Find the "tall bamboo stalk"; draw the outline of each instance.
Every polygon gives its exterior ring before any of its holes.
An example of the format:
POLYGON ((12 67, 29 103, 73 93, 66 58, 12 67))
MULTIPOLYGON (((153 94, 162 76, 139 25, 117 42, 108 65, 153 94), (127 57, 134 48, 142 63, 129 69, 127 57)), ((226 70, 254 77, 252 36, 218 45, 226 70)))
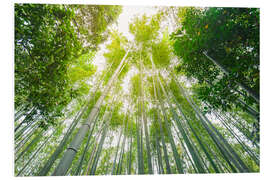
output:
POLYGON ((79 130, 75 137, 70 144, 59 163, 54 172, 52 175, 58 176, 61 175, 65 175, 67 171, 71 165, 72 161, 74 158, 84 138, 90 127, 91 123, 98 114, 101 106, 104 100, 104 99, 110 90, 113 83, 117 77, 120 72, 120 70, 122 67, 128 54, 129 50, 128 50, 118 66, 113 75, 110 79, 103 93, 99 98, 95 105, 92 109, 85 124, 82 125, 79 130))

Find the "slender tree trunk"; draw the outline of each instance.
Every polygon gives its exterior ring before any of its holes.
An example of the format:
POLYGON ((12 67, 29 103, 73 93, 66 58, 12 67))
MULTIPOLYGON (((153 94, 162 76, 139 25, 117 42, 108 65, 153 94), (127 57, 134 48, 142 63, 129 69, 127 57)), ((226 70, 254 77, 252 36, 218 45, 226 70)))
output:
POLYGON ((42 144, 30 158, 26 164, 24 166, 19 172, 17 175, 18 177, 20 175, 29 164, 32 160, 37 154, 38 153, 40 152, 41 148, 45 147, 44 146, 48 141, 57 131, 55 129, 54 131, 51 135, 46 138, 42 144))
POLYGON ((142 151, 141 153, 141 145, 140 130, 140 126, 141 128, 139 121, 140 123, 139 119, 140 109, 139 104, 139 100, 137 101, 138 103, 137 102, 138 106, 138 113, 136 117, 136 127, 137 143, 137 153, 138 169, 138 174, 143 174, 142 166, 141 161, 142 161, 141 158, 142 158, 141 155, 142 151))
POLYGON ((26 142, 27 144, 28 140, 32 138, 32 137, 38 129, 38 126, 34 126, 36 127, 33 127, 31 131, 24 137, 23 138, 15 147, 15 153, 17 153, 25 144, 26 142))
MULTIPOLYGON (((206 155, 208 159, 213 167, 215 171, 215 172, 219 173, 220 172, 219 170, 212 159, 210 155, 206 149, 205 145, 201 142, 201 140, 198 136, 196 132, 193 128, 191 124, 187 118, 184 114, 180 105, 177 101, 173 94, 171 92, 171 94, 173 97, 177 106, 182 117, 187 123, 191 130, 198 142, 203 151, 206 155)), ((178 127, 180 128, 178 129, 183 129, 181 128, 182 126, 180 120, 177 116, 175 111, 171 104, 169 104, 174 116, 177 120, 178 124, 179 123, 178 127)), ((165 84, 167 88, 168 89, 167 85, 165 84)), ((163 89, 164 91, 164 86, 163 89)))
MULTIPOLYGON (((90 103, 93 99, 95 102, 95 98, 97 90, 100 86, 102 81, 100 80, 104 79, 105 75, 101 76, 98 82, 99 82, 95 89, 94 90, 92 95, 92 99, 90 95, 85 99, 87 99, 83 106, 82 106, 83 108, 78 112, 68 130, 65 135, 61 141, 59 145, 53 154, 42 169, 41 170, 38 175, 40 176, 44 176, 47 175, 47 174, 55 161, 59 155, 62 151, 69 138, 76 127, 81 118, 85 113, 90 104, 90 103)), ((111 64, 109 68, 110 70, 112 64, 111 64)))
MULTIPOLYGON (((97 116, 94 122, 92 128, 91 126, 91 130, 88 136, 87 143, 84 149, 84 151, 79 161, 79 164, 74 174, 77 175, 80 173, 83 162, 85 155, 88 151, 90 146, 90 142, 95 126, 96 128, 96 125, 98 118, 97 116)), ((105 113, 104 113, 102 122, 104 123, 106 120, 109 121, 108 117, 107 108, 109 106, 106 106, 105 113)), ((111 111, 110 115, 112 113, 112 109, 111 111)))
POLYGON ((142 110, 142 114, 141 116, 143 120, 144 126, 145 135, 146 139, 147 158, 148 166, 148 174, 153 174, 151 158, 150 147, 149 135, 148 133, 147 118, 145 117, 144 100, 144 95, 143 91, 144 93, 143 76, 143 68, 142 59, 140 58, 140 89, 141 102, 142 110))
POLYGON ((144 163, 144 154, 143 145, 144 147, 143 140, 143 130, 142 123, 142 119, 140 119, 140 141, 141 147, 140 145, 141 149, 140 148, 141 155, 140 153, 141 157, 141 167, 142 169, 141 170, 142 174, 145 174, 144 163))
MULTIPOLYGON (((178 81, 175 80, 175 81, 177 84, 179 89, 194 110, 201 121, 202 124, 219 149, 224 158, 230 166, 233 172, 237 172, 237 171, 233 165, 232 166, 231 161, 241 172, 242 170, 242 169, 240 165, 232 157, 228 150, 222 145, 220 141, 213 132, 208 126, 205 122, 202 115, 201 114, 190 100, 187 96, 182 88, 179 84, 178 81)), ((174 79, 176 79, 175 76, 174 79)))
MULTIPOLYGON (((106 164, 106 166, 105 175, 109 175, 109 169, 110 163, 109 158, 106 164)), ((114 137, 112 133, 111 135, 110 138, 111 136, 110 143, 110 144, 108 148, 111 147, 114 137)), ((110 155, 110 151, 106 152, 110 155)))
POLYGON ((132 135, 131 133, 130 142, 129 154, 129 158, 128 169, 128 174, 130 175, 131 174, 131 170, 132 158, 132 135))
MULTIPOLYGON (((16 126, 14 131, 16 132, 22 125, 23 124, 27 122, 32 116, 34 114, 35 110, 33 107, 31 111, 30 109, 30 112, 26 114, 26 116, 22 121, 17 127, 16 126)), ((15 120, 16 122, 16 119, 15 120)))
POLYGON ((186 120, 192 132, 197 140, 197 141, 202 149, 206 156, 210 162, 210 163, 214 169, 216 173, 220 173, 220 171, 216 165, 211 157, 202 141, 198 136, 196 132, 193 128, 191 124, 188 120, 186 120))
POLYGON ((97 116, 92 127, 90 128, 92 128, 88 136, 86 145, 84 149, 83 153, 80 159, 79 158, 79 163, 78 167, 77 167, 75 172, 74 175, 79 175, 79 174, 81 170, 84 158, 86 153, 88 152, 90 145, 91 138, 96 124, 98 119, 98 118, 97 116))
POLYGON ((100 137, 102 133, 102 131, 99 131, 98 134, 97 134, 95 139, 92 144, 94 143, 94 147, 92 148, 90 157, 88 162, 87 171, 86 170, 84 174, 87 175, 89 175, 91 171, 91 169, 93 165, 94 161, 95 153, 97 153, 98 149, 97 148, 98 143, 96 143, 100 141, 100 137))
POLYGON ((20 118, 21 117, 25 114, 24 113, 27 109, 27 105, 23 106, 22 104, 21 106, 17 108, 15 107, 14 111, 15 111, 14 117, 15 121, 16 123, 20 118))
MULTIPOLYGON (((21 108, 15 113, 14 118, 16 123, 19 119, 20 120, 21 117, 25 115, 25 113, 26 109, 22 108, 21 108)), ((34 108, 33 108, 29 111, 31 112, 34 108)))
POLYGON ((157 153, 158 157, 158 166, 161 174, 164 174, 164 170, 162 162, 162 158, 161 153, 160 146, 157 134, 155 134, 156 144, 157 153))
POLYGON ((254 109, 248 105, 242 100, 241 99, 237 99, 237 100, 248 113, 252 116, 257 119, 259 118, 259 112, 258 112, 254 109))
POLYGON ((22 138, 23 134, 27 134, 28 131, 31 131, 32 128, 30 128, 36 125, 38 125, 38 123, 39 119, 35 120, 37 121, 32 121, 30 122, 26 125, 19 131, 16 133, 15 134, 15 141, 16 141, 22 138))
MULTIPOLYGON (((167 117, 164 106, 163 102, 161 98, 159 98, 161 110, 162 110, 165 121, 165 125, 167 130, 170 141, 171 146, 173 151, 173 153, 175 160, 178 172, 179 173, 184 173, 183 170, 182 164, 177 151, 174 140, 172 136, 171 130, 169 126, 167 117)), ((168 101, 168 97, 164 88, 157 74, 156 75, 156 79, 158 79, 160 85, 164 95, 168 101)), ((159 86, 157 86, 158 94, 159 97, 161 96, 160 89, 159 91, 159 86)), ((169 102, 170 107, 171 105, 169 102)), ((153 61, 152 62, 153 64, 153 61)))
MULTIPOLYGON (((179 89, 182 93, 191 106, 195 111, 201 121, 202 124, 205 128, 213 140, 219 148, 222 154, 224 154, 224 157, 233 170, 235 169, 231 166, 231 161, 235 165, 240 172, 249 172, 248 168, 245 165, 239 157, 230 146, 226 141, 211 123, 207 118, 200 113, 196 105, 187 95, 184 90, 176 80, 175 80, 179 89), (210 129, 209 124, 214 131, 214 132, 210 129), (224 144, 224 145, 219 141, 221 140, 224 144), (215 132, 217 135, 217 136, 213 133, 215 132), (219 136, 220 140, 218 138, 219 136)), ((176 79, 175 76, 174 79, 176 79)))
POLYGON ((231 152, 234 158, 237 160, 244 172, 248 172, 250 171, 243 161, 241 159, 237 153, 235 151, 226 140, 215 127, 207 118, 205 118, 208 123, 210 126, 218 136, 225 145, 226 149, 227 147, 230 153, 231 152))
POLYGON ((110 79, 103 93, 99 98, 97 102, 93 108, 92 109, 86 123, 82 125, 75 137, 70 144, 70 145, 67 149, 57 167, 52 175, 58 176, 59 175, 65 175, 67 171, 71 165, 72 161, 74 158, 86 134, 90 127, 91 122, 92 122, 97 115, 98 115, 100 107, 101 106, 103 102, 105 97, 110 90, 113 83, 118 75, 123 64, 124 63, 127 56, 129 50, 128 50, 113 75, 110 79))
POLYGON ((123 158, 124 150, 126 139, 126 135, 125 135, 123 140, 122 147, 120 154, 119 161, 116 173, 117 175, 121 174, 122 168, 122 164, 123 158))
POLYGON ((121 155, 119 159, 120 159, 119 167, 117 171, 118 173, 116 174, 121 174, 122 172, 122 165, 124 157, 124 150, 126 142, 126 139, 128 135, 128 121, 129 115, 128 117, 128 112, 127 110, 126 116, 127 120, 126 118, 125 129, 124 133, 125 131, 125 136, 123 142, 121 155))
MULTIPOLYGON (((97 143, 95 143, 93 149, 92 149, 90 157, 88 163, 87 169, 84 174, 87 175, 89 175, 90 174, 91 166, 95 153, 96 153, 97 143)), ((98 140, 98 139, 99 138, 95 139, 98 140)))
POLYGON ((116 151, 115 155, 114 160, 113 166, 111 174, 114 175, 115 173, 116 160, 118 155, 118 151, 120 143, 121 137, 122 137, 123 129, 122 127, 121 129, 118 140, 116 151))
POLYGON ((24 154, 25 153, 29 150, 30 146, 31 147, 38 142, 41 137, 42 139, 43 132, 45 131, 41 131, 40 133, 36 135, 34 139, 32 140, 30 144, 28 144, 26 148, 16 157, 15 162, 16 163, 24 154))
MULTIPOLYGON (((198 173, 198 170, 195 165, 193 160, 190 156, 189 154, 191 153, 186 149, 186 147, 182 141, 183 138, 180 137, 180 133, 176 130, 176 126, 175 129, 177 135, 182 148, 184 150, 183 153, 184 151, 186 155, 188 160, 190 160, 188 162, 190 163, 196 173, 198 173)), ((187 161, 186 164, 188 164, 187 161)))
POLYGON ((223 116, 225 116, 227 120, 227 122, 233 126, 247 138, 245 139, 247 139, 254 145, 258 148, 259 148, 259 145, 255 142, 254 142, 252 137, 251 134, 247 128, 243 126, 244 125, 240 123, 237 121, 239 120, 232 117, 234 115, 230 115, 230 117, 223 113, 223 116))
POLYGON ((72 133, 76 127, 82 116, 87 109, 87 105, 85 105, 76 115, 73 120, 66 133, 62 139, 60 143, 54 152, 47 161, 44 166, 40 171, 38 174, 38 176, 43 176, 47 175, 47 174, 50 170, 55 161, 63 150, 63 149, 71 135, 72 135, 72 133))
MULTIPOLYGON (((166 172, 167 174, 171 174, 171 170, 168 157, 167 148, 165 142, 163 129, 161 120, 159 116, 159 112, 157 112, 157 117, 159 124, 161 136, 161 140, 164 153, 165 162, 166 166, 166 172)), ((156 90, 154 76, 153 78, 154 94, 156 102, 158 102, 157 97, 157 95, 156 90)))
MULTIPOLYGON (((248 105, 242 100, 239 98, 235 100, 237 101, 235 102, 239 102, 239 106, 245 111, 249 114, 256 119, 259 119, 259 114, 255 109, 248 105)), ((244 97, 246 96, 240 91, 236 89, 234 89, 234 91, 243 96, 244 97)), ((207 84, 211 86, 213 85, 210 81, 206 80, 206 82, 209 83, 207 84)), ((227 88, 231 88, 229 85, 227 88)))
POLYGON ((239 139, 239 138, 235 133, 223 119, 221 116, 214 111, 213 112, 214 114, 220 121, 224 126, 233 136, 241 146, 245 152, 249 154, 249 155, 254 161, 257 165, 259 165, 259 161, 258 157, 254 154, 253 153, 250 149, 244 142, 239 139))
POLYGON ((108 124, 108 120, 106 123, 105 121, 105 126, 104 126, 100 142, 98 147, 97 152, 95 156, 94 160, 90 173, 90 175, 94 175, 97 167, 98 162, 100 157, 101 151, 103 147, 104 142, 107 132, 108 124))

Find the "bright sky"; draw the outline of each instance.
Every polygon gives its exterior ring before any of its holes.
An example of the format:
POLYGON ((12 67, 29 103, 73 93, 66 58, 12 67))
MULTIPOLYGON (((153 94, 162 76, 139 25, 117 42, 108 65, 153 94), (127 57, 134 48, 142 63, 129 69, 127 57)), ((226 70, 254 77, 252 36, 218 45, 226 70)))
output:
MULTIPOLYGON (((123 6, 123 10, 119 17, 117 22, 114 26, 118 29, 119 32, 123 33, 123 35, 127 37, 128 40, 132 40, 134 38, 133 37, 129 32, 129 23, 132 22, 133 17, 138 16, 136 15, 142 16, 143 14, 147 14, 145 15, 150 16, 156 13, 157 11, 154 7, 150 6, 123 6)), ((103 43, 100 47, 100 51, 97 54, 92 63, 98 67, 98 71, 102 71, 104 68, 105 63, 105 59, 103 56, 103 54, 106 49, 105 45, 106 43, 106 41, 104 45, 103 43)))
POLYGON ((123 11, 121 15, 119 16, 118 23, 118 28, 119 32, 121 32, 130 40, 134 39, 133 38, 131 34, 129 32, 129 23, 133 21, 131 20, 138 15, 139 16, 143 16, 141 15, 145 14, 148 16, 150 16, 156 13, 157 11, 154 7, 150 6, 123 6, 123 11))
MULTIPOLYGON (((129 23, 132 22, 133 18, 137 16, 141 16, 145 13, 148 17, 156 13, 158 11, 152 6, 123 6, 123 10, 121 14, 119 16, 117 23, 112 26, 117 29, 118 29, 119 32, 123 33, 123 35, 127 37, 128 40, 133 40, 133 36, 129 33, 129 23)), ((100 46, 100 49, 96 55, 93 61, 93 64, 97 66, 97 71, 100 72, 104 69, 104 66, 106 61, 104 57, 103 58, 103 54, 106 50, 106 42, 100 46)), ((129 82, 131 77, 136 74, 136 71, 133 67, 128 73, 124 80, 123 81, 123 89, 127 94, 128 92, 128 88, 129 82)))

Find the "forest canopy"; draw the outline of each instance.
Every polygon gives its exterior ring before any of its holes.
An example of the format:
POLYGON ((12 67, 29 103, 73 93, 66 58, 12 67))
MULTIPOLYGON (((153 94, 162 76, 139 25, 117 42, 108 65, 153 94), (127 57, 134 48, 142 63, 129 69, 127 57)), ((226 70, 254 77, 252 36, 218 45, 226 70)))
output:
POLYGON ((229 8, 171 7, 151 7, 156 13, 135 14, 127 24, 129 31, 124 33, 119 30, 120 15, 128 12, 127 7, 111 5, 15 4, 14 73, 15 86, 14 107, 14 130, 15 176, 43 176, 161 174, 218 173, 243 173, 260 171, 260 36, 260 10, 256 8, 229 8))

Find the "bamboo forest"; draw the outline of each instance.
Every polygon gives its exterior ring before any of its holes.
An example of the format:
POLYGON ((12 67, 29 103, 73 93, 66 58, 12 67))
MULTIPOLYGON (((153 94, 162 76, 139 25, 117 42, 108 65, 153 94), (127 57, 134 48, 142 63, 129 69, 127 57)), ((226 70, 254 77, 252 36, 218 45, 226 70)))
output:
POLYGON ((225 8, 219 7, 141 6, 63 4, 31 4, 15 3, 14 8, 14 154, 14 176, 67 176, 112 175, 170 174, 235 173, 253 173, 260 172, 260 75, 260 43, 260 8, 225 8))

